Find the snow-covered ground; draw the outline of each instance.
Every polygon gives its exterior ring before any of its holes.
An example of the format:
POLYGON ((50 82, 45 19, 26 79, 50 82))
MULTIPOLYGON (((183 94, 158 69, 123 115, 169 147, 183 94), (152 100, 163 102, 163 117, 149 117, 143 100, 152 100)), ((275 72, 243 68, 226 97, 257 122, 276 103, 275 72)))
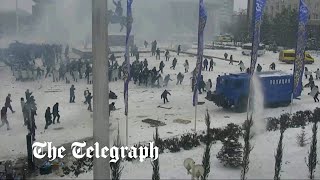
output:
MULTIPOLYGON (((25 89, 30 89, 35 97, 38 109, 36 137, 37 141, 52 141, 55 146, 92 136, 92 121, 91 114, 86 110, 87 106, 83 104, 83 92, 86 87, 92 88, 83 80, 75 84, 76 92, 76 104, 69 104, 69 91, 70 85, 63 82, 53 83, 51 78, 43 79, 38 82, 15 82, 9 68, 0 66, 0 99, 3 103, 8 92, 12 94, 12 105, 16 113, 8 112, 8 117, 12 130, 7 131, 3 126, 0 130, 0 160, 11 159, 26 155, 26 142, 25 137, 27 130, 23 125, 23 121, 20 104, 20 98, 24 96, 25 89), (52 125, 44 132, 45 121, 44 116, 45 110, 48 106, 52 107, 55 102, 60 102, 61 124, 52 125), (47 93, 49 89, 61 90, 61 92, 47 93)), ((161 138, 169 137, 189 132, 194 128, 194 109, 192 105, 191 78, 191 72, 195 66, 196 58, 184 55, 177 56, 171 52, 178 60, 176 70, 170 70, 171 62, 165 62, 163 56, 161 58, 165 63, 164 74, 170 74, 172 79, 167 88, 172 94, 169 98, 169 103, 164 105, 160 97, 164 88, 148 88, 130 83, 129 88, 129 144, 141 142, 151 141, 155 130, 140 120, 147 118, 163 121, 166 125, 158 128, 161 138), (184 82, 180 85, 176 85, 176 75, 180 72, 184 72, 183 62, 187 59, 189 60, 190 68, 189 73, 185 74, 184 82), (174 123, 174 119, 184 119, 193 122, 185 125, 174 123), (156 108, 160 105, 173 108, 169 109, 156 108)), ((262 119, 255 119, 257 133, 254 139, 254 148, 250 157, 251 161, 249 174, 249 178, 272 178, 274 170, 274 156, 280 132, 264 132, 264 117, 275 117, 290 111, 290 107, 280 107, 282 108, 264 109, 261 113, 262 119)), ((307 155, 308 147, 300 148, 296 143, 296 135, 301 129, 290 129, 285 132, 284 143, 283 171, 281 177, 298 179, 307 178, 307 169, 304 159, 307 155)), ((160 171, 162 179, 171 179, 175 178, 184 179, 190 178, 183 166, 183 159, 190 157, 201 163, 204 148, 200 146, 194 149, 177 153, 166 153, 160 155, 160 171)), ((246 113, 240 114, 224 110, 205 100, 205 93, 199 96, 199 100, 206 104, 198 106, 197 130, 205 130, 204 115, 207 108, 212 120, 211 127, 222 127, 232 122, 240 125, 246 118, 246 113)), ((125 121, 123 95, 123 81, 110 82, 110 89, 118 95, 115 106, 120 109, 111 113, 110 120, 112 124, 111 130, 116 130, 119 121, 122 137, 124 130, 123 126, 125 121)), ((211 172, 208 178, 221 179, 234 179, 240 177, 240 170, 223 167, 215 157, 221 147, 221 142, 212 145, 211 162, 211 172)), ((151 179, 152 167, 149 160, 145 162, 125 162, 123 178, 151 179)), ((213 72, 203 71, 204 80, 212 79, 214 89, 216 76, 226 73, 240 72, 238 65, 228 65, 228 62, 214 59, 216 65, 213 72)), ((278 61, 278 54, 268 52, 257 60, 264 70, 268 70, 271 63, 275 61, 277 70, 292 72, 293 65, 283 64, 278 61)), ((301 100, 294 100, 293 112, 306 109, 312 110, 319 105, 307 94, 310 89, 306 89, 303 93, 301 100)), ((241 55, 241 50, 205 50, 203 54, 222 57, 225 52, 233 56, 234 60, 242 60, 247 68, 250 62, 250 57, 241 55)), ((141 60, 148 58, 149 68, 158 67, 160 62, 148 54, 140 54, 141 60)), ((314 72, 320 65, 320 57, 316 57, 315 64, 306 66, 314 72)), ((92 172, 79 176, 84 179, 92 178, 92 172)), ((308 125, 306 132, 311 136, 311 129, 308 125)), ((123 60, 118 60, 120 65, 123 60)), ((314 82, 319 86, 319 81, 314 82)), ((315 177, 320 177, 318 172, 315 177)), ((190 52, 196 52, 193 48, 190 52)), ((41 176, 41 180, 47 176, 41 176)), ((304 79, 304 84, 308 82, 304 79)))

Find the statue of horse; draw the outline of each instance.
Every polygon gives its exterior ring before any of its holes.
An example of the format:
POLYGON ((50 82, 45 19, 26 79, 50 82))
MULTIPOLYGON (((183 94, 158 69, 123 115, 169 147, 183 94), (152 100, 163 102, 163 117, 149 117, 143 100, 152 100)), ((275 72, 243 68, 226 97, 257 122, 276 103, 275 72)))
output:
POLYGON ((125 16, 119 16, 115 14, 112 10, 108 10, 107 14, 108 18, 107 17, 108 21, 108 25, 109 23, 114 24, 120 24, 121 27, 120 32, 122 32, 123 28, 126 27, 127 19, 127 17, 125 16))

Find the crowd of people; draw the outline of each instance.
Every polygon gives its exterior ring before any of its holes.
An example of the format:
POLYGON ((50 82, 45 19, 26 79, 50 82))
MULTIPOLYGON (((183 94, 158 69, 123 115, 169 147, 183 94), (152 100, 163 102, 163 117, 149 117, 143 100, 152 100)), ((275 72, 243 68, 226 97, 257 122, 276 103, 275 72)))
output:
MULTIPOLYGON (((69 48, 67 45, 64 51, 64 56, 62 56, 62 45, 44 45, 36 46, 30 45, 30 49, 34 51, 34 56, 29 56, 28 60, 32 62, 30 67, 35 66, 34 59, 40 57, 43 59, 46 72, 43 72, 38 66, 36 70, 36 79, 52 77, 53 82, 64 81, 68 84, 72 84, 70 88, 70 96, 69 103, 75 103, 76 99, 76 89, 74 84, 82 79, 86 79, 87 84, 92 84, 92 65, 89 59, 84 59, 70 60, 69 55, 69 48), (40 51, 39 49, 43 50, 44 52, 40 51)), ((132 46, 130 55, 136 59, 130 64, 130 79, 135 84, 139 86, 162 88, 168 87, 169 82, 173 80, 170 74, 165 74, 164 70, 166 66, 164 61, 160 60, 161 53, 157 45, 157 41, 151 42, 151 56, 156 56, 156 60, 159 60, 159 66, 150 68, 147 58, 141 61, 138 49, 136 45, 132 46)), ((31 92, 28 89, 25 93, 25 98, 21 97, 21 107, 24 120, 24 124, 30 132, 34 132, 37 127, 34 118, 37 114, 37 106, 31 92)), ((108 64, 110 81, 123 80, 125 61, 119 66, 116 55, 112 53, 109 58, 108 64)), ((52 108, 47 107, 45 113, 45 125, 44 129, 48 129, 51 124, 60 123, 59 104, 57 101, 52 108)), ((0 127, 7 125, 7 129, 10 129, 7 113, 8 109, 15 113, 11 105, 11 94, 8 94, 4 105, 1 110, 1 119, 2 123, 0 127)), ((204 76, 200 76, 197 88, 200 94, 211 91, 212 87, 212 79, 204 80, 204 76)), ((311 87, 310 95, 313 96, 315 101, 319 102, 318 96, 319 92, 318 87, 314 83, 313 77, 306 68, 305 70, 306 76, 310 75, 309 82, 305 87, 311 87)), ((181 85, 185 77, 185 74, 189 72, 190 65, 187 59, 183 62, 184 72, 177 72, 175 85, 181 85)), ((87 110, 92 112, 92 104, 93 96, 87 87, 84 91, 84 99, 83 103, 88 106, 87 110)), ((203 61, 202 68, 203 71, 213 71, 215 64, 214 60, 205 58, 203 61)), ((194 69, 191 73, 191 90, 194 91, 197 76, 194 69)), ((161 95, 164 103, 168 103, 168 95, 171 95, 169 90, 165 89, 161 95)), ((250 73, 250 69, 245 67, 243 60, 238 63, 241 72, 246 70, 247 73, 250 73)), ((173 57, 170 69, 175 70, 178 63, 177 57, 173 57)), ((170 61, 170 53, 168 49, 164 53, 165 61, 170 61)), ((117 99, 117 95, 111 91, 109 93, 109 99, 117 99)), ((114 101, 109 106, 109 112, 116 110, 114 101)), ((276 70, 275 62, 269 65, 270 70, 276 70)), ((316 72, 316 79, 320 79, 320 71, 318 68, 316 72)), ((262 67, 259 63, 257 66, 257 72, 262 72, 262 67)), ((229 64, 233 66, 233 57, 231 54, 229 64)), ((181 47, 179 44, 177 51, 178 56, 181 52, 181 47)), ((224 56, 226 60, 229 56, 226 52, 224 56)), ((19 52, 16 57, 21 56, 19 52)), ((143 43, 147 47, 148 43, 143 43)))

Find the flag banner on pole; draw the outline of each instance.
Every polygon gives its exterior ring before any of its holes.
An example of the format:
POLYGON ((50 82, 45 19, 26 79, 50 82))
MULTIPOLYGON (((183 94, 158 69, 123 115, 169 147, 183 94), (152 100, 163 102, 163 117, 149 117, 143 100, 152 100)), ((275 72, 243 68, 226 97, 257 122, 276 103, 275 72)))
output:
POLYGON ((203 57, 204 39, 203 41, 204 29, 206 24, 207 18, 207 14, 203 0, 199 0, 199 17, 198 34, 198 38, 197 61, 195 70, 194 75, 194 77, 193 77, 195 81, 194 85, 193 104, 193 106, 196 106, 198 103, 198 91, 200 83, 201 78, 202 64, 203 57))
POLYGON ((128 45, 130 34, 131 32, 133 19, 132 14, 132 7, 133 0, 127 0, 127 19, 126 36, 126 40, 125 59, 125 67, 123 67, 124 75, 124 92, 125 114, 127 117, 128 113, 128 87, 130 79, 130 62, 129 49, 129 45, 128 45))
POLYGON ((294 84, 293 93, 294 97, 295 97, 301 93, 302 89, 302 80, 304 69, 305 49, 307 41, 306 34, 306 25, 308 21, 309 15, 309 11, 307 6, 304 0, 300 0, 299 11, 299 18, 297 36, 296 55, 296 57, 294 65, 294 84))
POLYGON ((253 21, 252 27, 253 25, 252 48, 251 57, 250 74, 253 75, 255 70, 258 55, 258 51, 260 42, 260 27, 262 22, 263 10, 265 6, 266 2, 266 0, 255 0, 254 11, 253 19, 252 23, 253 21))

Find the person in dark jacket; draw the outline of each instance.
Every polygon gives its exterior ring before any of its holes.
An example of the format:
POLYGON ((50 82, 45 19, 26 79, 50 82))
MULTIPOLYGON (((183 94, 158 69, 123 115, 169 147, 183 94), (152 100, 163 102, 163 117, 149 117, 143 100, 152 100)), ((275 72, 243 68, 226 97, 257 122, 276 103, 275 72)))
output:
POLYGON ((184 78, 184 76, 180 71, 177 76, 177 81, 176 85, 181 84, 184 78))
POLYGON ((213 67, 214 63, 212 58, 210 61, 209 71, 213 71, 213 67))
POLYGON ((250 68, 247 68, 246 71, 247 74, 250 74, 250 68))
POLYGON ((6 96, 5 107, 10 109, 12 113, 15 113, 15 111, 13 111, 11 104, 12 100, 11 99, 11 94, 8 94, 7 98, 6 96))
POLYGON ((113 103, 109 104, 109 117, 111 112, 111 111, 115 111, 116 110, 115 106, 115 102, 111 102, 113 103))
POLYGON ((87 97, 89 93, 90 93, 88 88, 86 88, 85 92, 84 90, 84 95, 85 99, 84 104, 87 104, 87 97))
POLYGON ((47 127, 52 124, 52 118, 51 114, 52 116, 50 109, 50 107, 47 107, 45 114, 45 122, 46 120, 45 129, 49 128, 47 127))
POLYGON ((111 64, 113 67, 113 65, 116 60, 116 58, 113 52, 110 57, 111 64))
POLYGON ((169 68, 175 70, 176 65, 177 63, 177 59, 175 57, 172 62, 172 66, 169 68))
POLYGON ((145 68, 149 67, 148 66, 148 62, 147 59, 144 59, 143 66, 145 68))
POLYGON ((33 93, 28 90, 30 89, 27 89, 25 93, 26 98, 26 102, 29 102, 30 98, 32 94, 33 93))
POLYGON ((177 52, 178 57, 181 51, 181 45, 179 45, 177 51, 177 52))
POLYGON ((167 96, 170 95, 171 97, 171 95, 167 90, 163 90, 165 91, 161 94, 161 99, 163 99, 165 105, 166 102, 169 102, 167 96))
POLYGON ((170 55, 169 50, 166 50, 165 55, 166 61, 169 61, 170 55))
POLYGON ((275 70, 276 66, 274 62, 272 64, 271 62, 270 68, 271 70, 275 70))
POLYGON ((207 71, 208 69, 208 60, 206 59, 204 59, 203 64, 204 68, 203 66, 203 70, 207 71))
POLYGON ((228 54, 226 52, 224 55, 225 60, 227 60, 228 56, 228 54))
POLYGON ((233 54, 232 56, 231 54, 230 59, 229 65, 233 65, 233 54))
POLYGON ((70 103, 75 103, 75 88, 73 84, 70 88, 70 103))
POLYGON ((117 99, 117 95, 113 92, 110 90, 109 95, 109 99, 117 99))
POLYGON ((262 67, 259 63, 257 66, 257 72, 261 72, 262 71, 262 67))
POLYGON ((157 48, 156 53, 156 60, 160 60, 160 50, 161 49, 157 48))
POLYGON ((165 66, 164 62, 162 61, 161 60, 159 67, 161 73, 163 73, 163 69, 165 66))
POLYGON ((6 124, 7 126, 7 130, 10 130, 9 121, 8 123, 7 116, 7 107, 2 107, 1 112, 1 119, 2 125, 1 123, 0 128, 6 124))
POLYGON ((91 94, 90 92, 86 98, 86 100, 88 104, 88 109, 91 113, 92 112, 92 108, 91 101, 93 97, 91 94))
POLYGON ((47 64, 46 71, 47 71, 45 77, 46 79, 51 70, 51 67, 48 65, 47 64))
POLYGON ((59 119, 60 121, 59 108, 59 103, 56 103, 53 107, 52 113, 53 117, 53 124, 55 124, 55 120, 57 117, 57 123, 60 123, 59 119))

